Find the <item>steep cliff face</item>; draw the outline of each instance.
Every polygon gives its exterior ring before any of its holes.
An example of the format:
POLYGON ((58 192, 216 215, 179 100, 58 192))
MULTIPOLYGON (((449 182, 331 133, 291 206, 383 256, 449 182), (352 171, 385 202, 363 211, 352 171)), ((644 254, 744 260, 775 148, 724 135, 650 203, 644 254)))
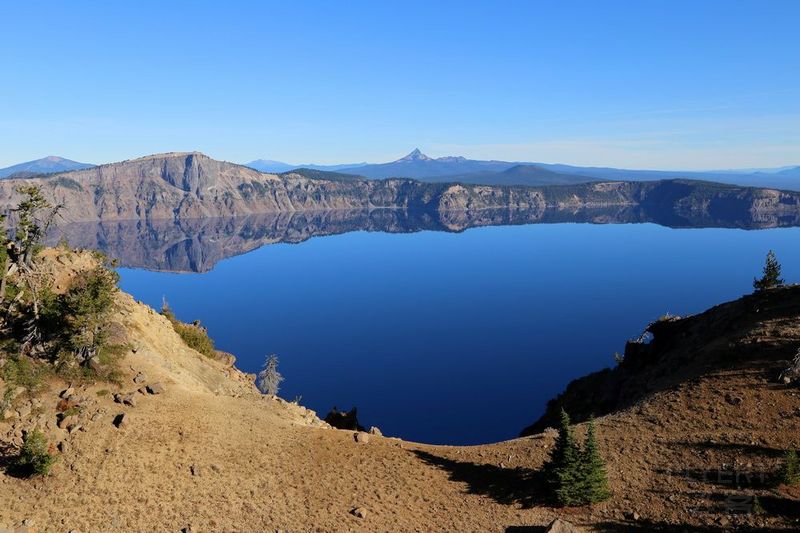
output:
POLYGON ((238 165, 214 160, 200 153, 167 153, 50 176, 0 181, 0 210, 6 211, 18 203, 17 186, 24 184, 38 184, 51 200, 64 206, 63 216, 66 222, 180 219, 239 216, 253 214, 322 210, 395 208, 435 211, 474 211, 490 209, 542 212, 547 208, 566 209, 617 206, 658 206, 684 217, 688 214, 710 217, 735 214, 766 217, 795 216, 800 212, 800 193, 748 188, 689 181, 645 182, 614 182, 545 187, 499 187, 478 185, 425 183, 407 179, 372 180, 307 177, 300 173, 266 174, 238 165))

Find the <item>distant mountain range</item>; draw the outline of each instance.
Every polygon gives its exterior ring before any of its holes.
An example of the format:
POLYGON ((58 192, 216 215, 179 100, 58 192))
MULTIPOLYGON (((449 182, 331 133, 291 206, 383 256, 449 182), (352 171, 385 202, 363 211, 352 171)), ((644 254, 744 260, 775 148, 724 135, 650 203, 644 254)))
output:
POLYGON ((325 165, 307 164, 295 165, 278 161, 263 159, 258 159, 244 164, 244 166, 263 172, 270 173, 281 173, 300 168, 306 168, 310 169, 335 172, 340 170, 358 167, 367 163, 344 164, 334 165, 325 165))
POLYGON ((78 162, 56 156, 47 156, 47 157, 14 165, 0 169, 0 179, 11 176, 16 177, 28 177, 36 175, 77 170, 93 167, 94 165, 78 162))
MULTIPOLYGON (((550 185, 531 187, 427 182, 405 178, 379 180, 311 169, 301 169, 279 174, 262 173, 244 166, 216 160, 197 152, 158 154, 86 169, 55 173, 23 179, 0 179, 0 211, 9 214, 22 197, 17 189, 20 184, 38 184, 46 198, 63 206, 62 222, 101 222, 169 220, 176 221, 262 214, 324 211, 397 209, 437 215, 446 214, 447 226, 464 227, 456 221, 471 212, 472 226, 490 212, 513 212, 517 222, 541 220, 546 211, 568 211, 605 209, 644 210, 639 219, 675 226, 704 224, 749 227, 756 221, 760 227, 797 224, 800 219, 800 193, 761 188, 752 188, 685 179, 614 181, 553 184, 555 180, 586 179, 529 165, 517 165, 496 173, 511 182, 518 176, 526 179, 549 180, 550 185)), ((447 161, 426 159, 418 152, 399 165, 447 161)))
POLYGON ((707 171, 680 171, 634 170, 600 167, 588 167, 530 162, 513 162, 493 160, 473 160, 457 156, 432 158, 416 149, 404 157, 392 162, 377 164, 310 165, 292 165, 276 161, 264 160, 254 161, 245 165, 263 172, 281 173, 303 168, 350 174, 375 179, 382 179, 394 177, 411 178, 429 182, 458 182, 471 184, 540 186, 614 180, 619 181, 647 181, 667 179, 687 179, 711 181, 739 185, 800 190, 800 166, 786 167, 775 169, 754 169, 707 171))
MULTIPOLYGON (((588 167, 530 162, 514 162, 494 160, 473 160, 457 156, 433 158, 416 149, 404 157, 392 162, 375 164, 359 163, 328 165, 309 164, 295 165, 278 161, 263 159, 252 161, 243 165, 258 171, 273 174, 280 174, 299 169, 309 169, 315 171, 314 178, 344 180, 348 175, 373 179, 400 178, 410 178, 432 183, 454 182, 476 185, 536 186, 565 185, 602 181, 647 181, 677 179, 699 180, 745 186, 766 187, 787 190, 800 190, 800 166, 733 170, 693 171, 636 170, 602 167, 588 167), (335 176, 326 176, 324 172, 334 172, 335 176)), ((49 174, 89 168, 95 166, 55 156, 50 156, 38 160, 17 164, 0 170, 0 178, 15 177, 29 177, 41 174, 49 174)))

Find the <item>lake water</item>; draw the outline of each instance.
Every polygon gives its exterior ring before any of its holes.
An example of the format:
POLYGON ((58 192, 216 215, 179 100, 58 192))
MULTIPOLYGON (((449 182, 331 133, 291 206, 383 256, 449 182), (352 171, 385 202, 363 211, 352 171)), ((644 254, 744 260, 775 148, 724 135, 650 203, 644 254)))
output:
MULTIPOLYGON (((256 373, 267 354, 277 353, 285 380, 280 395, 290 400, 302 395, 302 403, 324 416, 333 405, 345 410, 357 405, 361 424, 378 426, 387 435, 431 443, 474 444, 512 438, 541 414, 546 403, 576 377, 614 364, 613 356, 650 321, 665 313, 689 314, 751 291, 752 277, 760 272, 766 252, 773 248, 783 264, 786 280, 800 280, 799 227, 751 231, 736 229, 673 229, 653 224, 589 224, 561 223, 471 228, 463 232, 422 231, 407 233, 355 231, 310 239, 298 244, 272 244, 227 259, 223 256, 245 251, 249 246, 221 247, 219 233, 191 237, 191 242, 204 244, 200 252, 185 240, 160 248, 153 244, 142 256, 156 263, 203 265, 204 273, 173 273, 121 268, 121 287, 157 309, 165 296, 180 319, 206 324, 218 348, 236 355, 238 368, 256 373), (212 264, 200 256, 218 248, 212 264)), ((246 234, 261 246, 265 235, 250 230, 246 234)), ((97 247, 115 248, 105 232, 97 247)), ((163 238, 147 237, 159 244, 163 238)))

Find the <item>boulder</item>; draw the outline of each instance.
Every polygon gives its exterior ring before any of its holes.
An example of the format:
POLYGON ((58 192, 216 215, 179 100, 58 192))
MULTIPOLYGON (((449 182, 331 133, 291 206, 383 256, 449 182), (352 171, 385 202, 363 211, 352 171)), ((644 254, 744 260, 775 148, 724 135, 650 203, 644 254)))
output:
POLYGON ((122 403, 126 405, 128 405, 134 408, 136 404, 136 400, 135 393, 127 393, 129 394, 124 394, 121 399, 122 403))
POLYGON ((120 413, 114 417, 113 422, 114 426, 118 428, 122 428, 128 426, 130 417, 124 413, 120 413))
POLYGON ((133 382, 137 384, 143 383, 146 379, 146 375, 140 372, 133 378, 133 382))
POLYGON ((73 387, 69 387, 61 392, 59 396, 63 399, 67 400, 72 396, 75 394, 75 390, 73 387))
POLYGON ((367 514, 367 510, 365 508, 361 507, 355 507, 349 512, 355 516, 362 519, 366 518, 367 514))
POLYGON ((149 394, 160 394, 165 392, 165 387, 162 383, 158 382, 160 383, 150 384, 152 385, 147 385, 146 389, 149 394))
POLYGON ((63 413, 58 415, 57 427, 61 429, 65 429, 66 430, 73 426, 77 425, 77 416, 71 415, 65 416, 63 413))
POLYGON ((371 435, 382 436, 382 432, 381 431, 378 427, 372 426, 371 428, 370 426, 369 432, 371 435))
POLYGON ((325 418, 324 421, 333 427, 339 429, 357 431, 365 431, 365 428, 359 424, 357 417, 357 408, 354 408, 349 411, 339 411, 335 406, 325 418))
POLYGON ((368 443, 370 439, 370 435, 368 433, 360 432, 356 432, 354 436, 354 438, 355 442, 364 444, 368 443))

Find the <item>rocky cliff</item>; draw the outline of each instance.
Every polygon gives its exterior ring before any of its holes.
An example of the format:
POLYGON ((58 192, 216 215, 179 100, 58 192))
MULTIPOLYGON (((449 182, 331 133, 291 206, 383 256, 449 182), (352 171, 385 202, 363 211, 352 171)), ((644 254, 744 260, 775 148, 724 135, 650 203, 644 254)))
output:
POLYGON ((369 180, 365 179, 326 179, 322 176, 311 177, 295 172, 280 175, 266 174, 239 165, 213 160, 199 152, 161 154, 75 171, 39 177, 0 180, 0 209, 7 211, 20 200, 16 188, 23 183, 40 185, 46 196, 64 206, 63 216, 66 222, 208 218, 254 214, 321 210, 398 208, 433 211, 477 211, 490 209, 541 212, 547 209, 567 209, 618 206, 655 206, 666 209, 678 216, 706 216, 729 215, 796 218, 800 210, 800 193, 677 180, 661 182, 613 182, 547 187, 499 187, 461 184, 435 184, 406 179, 369 180))
POLYGON ((779 375, 796 353, 800 344, 800 330, 797 319, 800 314, 800 285, 793 285, 752 294, 717 306, 697 315, 682 318, 666 316, 648 325, 641 338, 627 342, 623 358, 615 368, 602 370, 577 379, 570 383, 564 392, 549 402, 544 416, 522 431, 521 436, 536 434, 548 427, 556 427, 563 407, 578 421, 587 419, 590 415, 600 416, 632 406, 659 391, 666 391, 704 375, 710 375, 722 372, 739 372, 756 367, 766 382, 777 383, 779 375))

